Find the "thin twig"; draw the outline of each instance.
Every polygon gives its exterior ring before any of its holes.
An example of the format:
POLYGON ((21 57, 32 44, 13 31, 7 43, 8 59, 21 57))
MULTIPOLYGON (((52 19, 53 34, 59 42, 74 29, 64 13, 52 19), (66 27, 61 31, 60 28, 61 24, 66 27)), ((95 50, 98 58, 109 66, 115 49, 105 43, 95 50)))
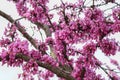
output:
POLYGON ((117 5, 114 6, 110 8, 108 8, 102 11, 104 12, 111 9, 115 8, 117 5))
POLYGON ((48 11, 49 12, 60 8, 60 6, 53 8, 48 11))
POLYGON ((33 33, 32 32, 32 36, 34 36, 34 31, 31 25, 30 26, 33 33))
POLYGON ((14 21, 16 22, 20 20, 25 18, 26 17, 22 17, 17 19, 14 21))
POLYGON ((91 4, 89 3, 93 0, 91 0, 85 4, 87 6, 89 4, 91 4))
POLYGON ((83 5, 84 7, 84 5, 86 1, 87 0, 84 0, 83 5))
POLYGON ((114 79, 106 70, 106 69, 101 66, 102 65, 96 64, 97 65, 102 69, 100 70, 103 70, 108 76, 111 80, 115 80, 114 79))
POLYGON ((41 34, 42 41, 44 41, 43 36, 40 30, 39 29, 40 36, 41 34))
POLYGON ((120 4, 116 2, 113 2, 118 6, 120 6, 120 4))

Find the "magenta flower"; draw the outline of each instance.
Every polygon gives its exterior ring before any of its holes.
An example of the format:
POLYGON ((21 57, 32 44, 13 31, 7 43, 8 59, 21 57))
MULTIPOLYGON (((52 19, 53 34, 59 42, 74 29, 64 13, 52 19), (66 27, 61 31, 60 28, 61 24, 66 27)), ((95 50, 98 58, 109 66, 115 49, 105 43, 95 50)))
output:
POLYGON ((115 55, 117 48, 117 44, 114 40, 104 39, 103 39, 101 43, 100 41, 100 49, 103 50, 101 51, 105 53, 105 55, 110 56, 111 55, 115 55))

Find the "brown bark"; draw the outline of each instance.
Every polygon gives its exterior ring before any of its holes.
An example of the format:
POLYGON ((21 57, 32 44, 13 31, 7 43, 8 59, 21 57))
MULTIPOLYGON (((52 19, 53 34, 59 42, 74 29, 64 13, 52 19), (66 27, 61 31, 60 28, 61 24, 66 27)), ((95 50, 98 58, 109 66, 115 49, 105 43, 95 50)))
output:
MULTIPOLYGON (((12 18, 12 17, 5 13, 0 10, 0 16, 1 16, 6 19, 10 22, 15 24, 18 30, 21 34, 23 34, 24 37, 37 49, 38 47, 34 39, 25 31, 24 27, 23 27, 12 18)), ((54 73, 59 77, 65 78, 67 80, 76 80, 69 74, 71 73, 68 73, 63 70, 59 67, 56 67, 51 65, 47 63, 43 63, 37 60, 36 59, 37 64, 41 67, 46 68, 48 70, 49 70, 54 73)), ((19 59, 17 58, 22 59, 27 62, 31 59, 34 59, 32 58, 22 54, 17 54, 16 57, 16 59, 19 59)), ((40 25, 42 24, 36 23, 34 24, 40 25)), ((2 59, 0 56, 0 61, 2 61, 2 59)), ((48 36, 50 35, 49 33, 48 36)), ((46 30, 47 32, 47 29, 46 30)))

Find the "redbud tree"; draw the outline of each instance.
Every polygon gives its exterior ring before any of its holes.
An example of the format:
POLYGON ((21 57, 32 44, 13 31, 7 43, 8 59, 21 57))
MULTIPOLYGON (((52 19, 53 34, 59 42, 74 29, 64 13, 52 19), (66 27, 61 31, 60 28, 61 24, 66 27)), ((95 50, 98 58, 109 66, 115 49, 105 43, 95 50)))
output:
MULTIPOLYGON (((51 9, 49 6, 49 0, 8 0, 11 4, 15 4, 16 9, 20 17, 17 19, 13 19, 10 15, 5 13, 5 12, 0 10, 0 16, 4 18, 9 21, 8 26, 4 30, 4 34, 0 40, 0 50, 1 48, 0 57, 0 61, 2 64, 1 66, 6 64, 11 67, 21 67, 23 71, 18 77, 24 80, 36 80, 36 75, 38 80, 53 80, 56 75, 58 80, 106 80, 106 76, 110 80, 120 80, 119 72, 120 70, 120 66, 118 61, 114 59, 109 58, 111 65, 115 65, 116 69, 113 69, 109 66, 103 62, 98 59, 95 55, 99 49, 102 53, 98 53, 100 54, 104 53, 104 56, 108 57, 115 56, 120 50, 120 46, 119 41, 116 41, 116 38, 110 38, 110 36, 120 32, 120 5, 117 0, 80 0, 76 0, 76 2, 68 2, 60 0, 59 6, 55 4, 51 9), (35 26, 28 26, 22 25, 21 20, 23 19, 28 21, 35 26), (37 38, 30 34, 31 31, 27 31, 27 27, 33 30, 34 35, 37 35, 37 38), (96 71, 101 70, 107 75, 105 76, 96 71), (108 8, 104 9, 107 5, 115 5, 108 8), (109 14, 105 14, 107 10, 111 10, 109 14), (37 32, 40 32, 41 35, 38 35, 37 32)), ((5 26, 0 26, 3 27, 5 26)))

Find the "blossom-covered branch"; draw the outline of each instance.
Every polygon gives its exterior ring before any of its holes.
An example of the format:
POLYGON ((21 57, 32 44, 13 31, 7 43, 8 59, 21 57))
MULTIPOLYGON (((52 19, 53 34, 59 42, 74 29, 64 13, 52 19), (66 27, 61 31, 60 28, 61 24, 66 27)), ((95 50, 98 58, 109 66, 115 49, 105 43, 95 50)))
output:
POLYGON ((30 41, 30 42, 35 48, 39 48, 38 47, 35 41, 26 31, 23 27, 24 26, 22 26, 12 18, 12 17, 0 10, 0 16, 4 17, 6 19, 10 22, 16 25, 16 26, 18 30, 19 31, 20 31, 23 36, 29 41, 30 41))
MULTIPOLYGON (((60 69, 62 68, 52 66, 52 65, 46 63, 42 63, 42 62, 36 60, 37 64, 41 67, 45 68, 56 74, 58 76, 66 79, 67 80, 76 80, 71 76, 69 75, 71 74, 64 72, 64 70, 60 69)), ((27 56, 22 54, 18 54, 14 57, 17 59, 22 59, 27 62, 31 59, 33 59, 27 56)), ((0 61, 2 61, 2 58, 0 56, 0 61)), ((6 59, 8 57, 7 55, 6 59)))
MULTIPOLYGON (((119 80, 120 78, 117 73, 111 70, 111 68, 106 66, 109 69, 104 69, 103 65, 104 66, 105 66, 104 61, 100 61, 99 59, 99 55, 97 58, 97 54, 101 55, 101 52, 97 53, 98 49, 99 50, 103 53, 102 55, 107 57, 114 56, 116 55, 119 50, 120 52, 120 45, 118 40, 117 42, 115 37, 111 39, 111 35, 113 35, 120 32, 120 9, 119 5, 114 4, 118 1, 112 0, 91 0, 93 1, 85 0, 79 0, 74 3, 67 2, 62 0, 59 1, 61 1, 60 5, 54 5, 51 10, 48 5, 50 0, 7 0, 14 3, 16 7, 16 9, 18 13, 21 17, 26 19, 37 26, 33 27, 36 32, 35 34, 37 35, 37 31, 40 31, 41 28, 46 34, 44 39, 42 40, 37 36, 39 38, 34 39, 34 36, 32 37, 28 34, 24 28, 19 22, 18 20, 13 20, 10 16, 5 13, 1 11, 0 10, 0 15, 6 19, 10 22, 6 28, 5 29, 3 37, 0 40, 0 45, 1 49, 0 60, 2 64, 6 64, 9 66, 17 66, 15 67, 21 66, 23 71, 23 73, 18 76, 22 76, 24 80, 32 80, 34 75, 37 75, 39 78, 39 80, 51 80, 51 76, 53 79, 56 73, 58 79, 63 80, 105 80, 106 76, 101 75, 103 74, 98 74, 97 70, 102 69, 108 76, 106 77, 112 80, 119 80), (116 6, 109 9, 101 9, 100 7, 109 5, 109 3, 113 4, 117 5, 116 6), (26 39, 22 40, 18 35, 17 29, 26 39), (107 10, 111 10, 110 14, 106 14, 107 10), (29 46, 30 42, 35 48, 29 46), (51 56, 51 52, 52 53, 56 56, 51 56), (57 16, 57 20, 53 20, 56 19, 56 14, 57 16), (38 67, 43 67, 42 69, 38 67), (85 4, 88 3, 90 4, 85 4), (52 11, 54 10, 55 12, 52 11)), ((117 69, 115 70, 120 70, 120 67, 117 61, 113 60, 111 62, 117 69)))

